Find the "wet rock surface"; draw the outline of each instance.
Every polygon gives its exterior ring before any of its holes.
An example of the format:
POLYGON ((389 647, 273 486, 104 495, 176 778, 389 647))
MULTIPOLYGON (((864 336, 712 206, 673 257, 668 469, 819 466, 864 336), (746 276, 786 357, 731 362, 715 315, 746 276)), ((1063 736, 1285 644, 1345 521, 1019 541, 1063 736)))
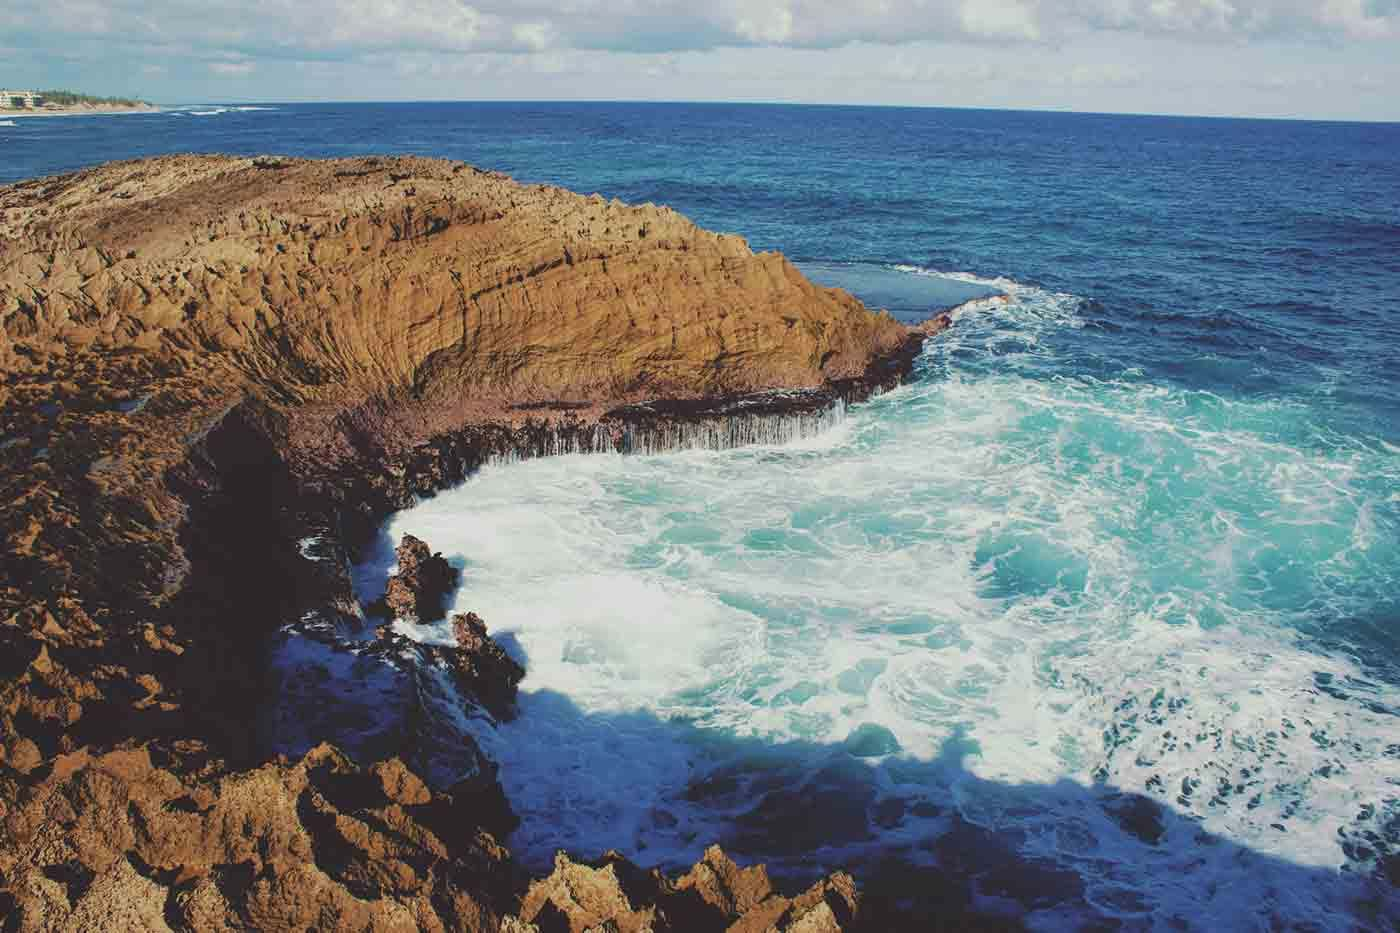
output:
MULTIPOLYGON (((274 640, 270 669, 275 688, 268 729, 274 750, 294 758, 327 741, 365 762, 396 756, 432 785, 479 801, 482 824, 503 837, 516 824, 496 779, 496 766, 481 753, 469 730, 473 721, 493 722, 513 714, 517 685, 525 673, 489 636, 479 616, 459 626, 465 638, 456 645, 431 644, 407 636, 386 621, 375 624, 363 614, 352 590, 349 557, 337 538, 327 533, 304 538, 303 552, 314 558, 317 585, 306 590, 309 602, 274 640)), ((406 535, 404 546, 416 555, 433 554, 424 542, 406 535)))
POLYGON ((509 718, 512 713, 518 685, 525 675, 525 669, 508 655, 504 649, 488 635, 486 626, 482 619, 474 613, 453 615, 452 624, 456 641, 455 670, 467 692, 481 699, 482 703, 500 718, 509 718))
POLYGON ((446 614, 445 604, 449 595, 456 588, 460 572, 446 561, 440 553, 434 553, 425 543, 411 535, 405 535, 396 550, 397 570, 389 578, 383 602, 386 610, 392 617, 412 622, 434 622, 443 619, 446 614))
MULTIPOLYGON (((498 929, 526 891, 499 841, 512 823, 492 767, 465 733, 464 720, 508 716, 521 671, 469 615, 457 627, 457 645, 429 645, 368 623, 348 584, 348 562, 390 512, 463 479, 487 460, 564 452, 746 443, 773 424, 818 429, 826 411, 900 381, 927 336, 808 281, 778 254, 753 254, 740 238, 709 233, 663 207, 632 207, 429 159, 274 160, 181 156, 122 163, 0 188, 0 821, 0 912, 21 929, 498 929)), ((441 618, 443 570, 415 550, 422 578, 395 598, 405 617, 441 618)))

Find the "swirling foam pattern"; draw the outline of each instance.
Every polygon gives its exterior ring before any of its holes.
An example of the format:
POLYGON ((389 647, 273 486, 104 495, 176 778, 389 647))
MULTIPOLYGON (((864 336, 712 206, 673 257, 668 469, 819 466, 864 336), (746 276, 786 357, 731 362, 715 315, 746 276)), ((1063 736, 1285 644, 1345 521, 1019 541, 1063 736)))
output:
POLYGON ((1016 855, 1071 869, 1084 883, 1081 906, 1052 905, 1034 915, 1053 929, 1083 908, 1121 917, 1255 916, 1263 904, 1285 916, 1322 918, 1339 895, 1331 886, 1300 884, 1294 866, 1367 874, 1378 851, 1345 843, 1392 820, 1400 777, 1400 678, 1381 618, 1393 604, 1400 549, 1400 452, 1380 438, 1337 435, 1300 404, 1242 400, 1155 383, 1125 370, 1113 379, 1070 374, 1061 356, 1083 324, 1081 299, 999 280, 1012 301, 968 306, 950 334, 929 345, 918 382, 858 408, 831 434, 793 446, 641 457, 565 457, 487 469, 464 486, 394 518, 391 534, 409 530, 465 562, 461 608, 476 610, 529 660, 520 718, 482 736, 524 821, 514 844, 541 862, 560 844, 587 851, 652 845, 653 857, 679 864, 715 837, 777 862, 813 853, 828 864, 899 855, 941 863, 936 839, 957 821, 1009 837, 1016 855), (1133 837, 1086 802, 1112 788, 1149 796, 1178 816, 1154 845, 1133 837), (1234 845, 1204 846, 1201 831, 1234 845), (941 767, 952 750, 965 771, 941 767))

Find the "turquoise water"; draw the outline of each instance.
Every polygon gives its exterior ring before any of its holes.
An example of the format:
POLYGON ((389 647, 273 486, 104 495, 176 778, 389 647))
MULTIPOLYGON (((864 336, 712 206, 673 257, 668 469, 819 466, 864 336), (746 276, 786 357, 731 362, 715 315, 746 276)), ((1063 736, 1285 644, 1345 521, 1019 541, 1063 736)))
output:
POLYGON ((1347 835, 1386 831, 1400 779, 1393 632, 1383 614, 1396 589, 1400 451, 1382 437, 1339 435, 1299 404, 1172 387, 1127 371, 1112 380, 1068 373, 1056 348, 1085 326, 1075 297, 1002 281, 1010 303, 971 305, 923 357, 917 382, 857 408, 831 433, 789 446, 643 457, 569 457, 488 468, 464 486, 395 517, 389 535, 412 531, 464 564, 460 608, 480 612, 528 663, 519 720, 479 734, 524 822, 512 843, 541 864, 560 846, 591 852, 614 848, 680 864, 715 840, 781 866, 863 865, 892 854, 917 863, 941 863, 934 841, 965 822, 1001 839, 1016 856, 1046 861, 1083 879, 1083 899, 1042 905, 1038 924, 1060 930, 1096 913, 1154 925, 1176 915, 1205 928, 1247 928, 1271 914, 1352 928, 1351 888, 1332 885, 1335 869, 1367 875, 1377 865, 1344 849, 1347 835), (1115 790, 1146 795, 1184 818, 1149 845, 1106 818, 1092 802, 1115 790), (1200 830, 1238 846, 1202 849, 1200 830), (928 770, 956 749, 956 771, 928 770), (1048 797, 1015 788, 1059 788, 1048 797))
MULTIPOLYGON (((908 317, 993 290, 1010 302, 975 301, 924 354, 915 383, 851 411, 831 432, 786 446, 634 457, 577 457, 489 467, 465 485, 393 518, 387 534, 416 533, 465 567, 459 599, 528 662, 517 721, 479 731, 523 820, 511 847, 543 865, 557 844, 592 854, 609 847, 674 866, 712 841, 796 875, 896 858, 1046 929, 1393 929, 1400 872, 1400 174, 1400 126, 874 108, 600 104, 399 104, 199 108, 177 114, 21 122, 0 129, 2 181, 171 150, 335 156, 398 151, 447 157, 632 201, 654 200, 798 260, 815 275, 908 317)), ((366 594, 383 585, 382 552, 360 571, 366 594)))

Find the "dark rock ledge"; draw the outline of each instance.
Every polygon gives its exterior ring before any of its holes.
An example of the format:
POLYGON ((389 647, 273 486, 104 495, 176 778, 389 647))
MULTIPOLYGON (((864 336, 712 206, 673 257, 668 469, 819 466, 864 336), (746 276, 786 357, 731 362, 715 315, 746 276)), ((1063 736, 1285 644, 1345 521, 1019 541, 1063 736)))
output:
MULTIPOLYGON (((768 891, 751 902, 721 899, 702 910, 686 883, 662 881, 612 855, 596 868, 561 862, 553 876, 525 893, 524 879, 499 845, 516 822, 489 762, 468 734, 468 720, 494 721, 510 716, 522 669, 490 638, 484 621, 469 613, 453 618, 457 645, 425 644, 366 617, 350 586, 352 557, 393 510, 462 480, 488 459, 548 455, 564 437, 603 438, 616 451, 628 437, 654 450, 681 428, 708 429, 724 443, 734 419, 810 419, 893 384, 902 370, 886 368, 874 380, 820 392, 786 392, 702 402, 657 403, 610 412, 601 422, 476 426, 431 440, 396 460, 367 449, 361 460, 330 475, 295 480, 279 452, 277 415, 246 403, 226 410, 169 482, 188 504, 183 539, 189 562, 176 611, 191 625, 208 626, 199 666, 170 665, 170 683, 151 683, 153 699, 178 688, 209 700, 173 714, 172 728, 211 736, 212 744, 167 743, 149 731, 146 745, 103 757, 55 758, 11 789, 5 825, 31 839, 60 795, 118 793, 123 817, 113 826, 66 825, 69 853, 46 856, 47 875, 32 875, 19 864, 8 902, 22 929, 48 927, 35 911, 53 909, 72 920, 107 899, 145 890, 150 909, 123 902, 124 917, 141 926, 159 915, 170 927, 200 927, 217 916, 271 928, 297 928, 308 897, 321 897, 337 924, 380 926, 369 918, 425 898, 458 929, 493 929, 518 908, 541 929, 585 929, 573 920, 602 916, 567 901, 557 880, 590 873, 651 879, 616 902, 619 930, 645 913, 657 929, 721 929, 753 907, 767 920, 752 929, 838 929, 851 915, 856 899, 848 879, 790 901, 768 891), (231 819, 245 781, 264 782, 263 804, 236 819, 253 821, 223 841, 211 827, 231 819), (219 851, 261 832, 286 840, 249 865, 219 851), (259 626, 228 630, 230 607, 250 620, 280 618, 270 648, 259 626), (192 886, 168 871, 187 871, 191 859, 209 862, 192 886), (211 840, 205 855, 176 840, 184 835, 211 840), (131 780, 152 785, 151 798, 128 796, 131 780), (303 878, 292 867, 298 859, 312 859, 315 878, 303 878), (280 751, 283 762, 240 773, 237 769, 265 760, 280 751), (388 880, 389 871, 408 872, 418 881, 388 880), (120 775, 117 784, 100 784, 107 770, 120 775)), ((439 617, 456 574, 421 542, 406 541, 395 611, 406 626, 439 617)), ((190 658, 171 630, 158 624, 137 634, 183 662, 190 658)), ((43 656, 28 663, 28 677, 49 677, 43 656)), ((715 854, 694 871, 709 878, 723 857, 715 854)))
MULTIPOLYGON (((326 740, 366 761, 398 753, 438 787, 474 780, 474 793, 498 793, 493 766, 478 753, 461 717, 505 718, 511 715, 515 687, 523 674, 485 632, 483 621, 471 614, 454 618, 458 648, 420 643, 395 632, 392 626, 372 627, 356 600, 350 578, 352 560, 392 512, 466 480, 478 467, 494 459, 524 459, 566 452, 657 451, 698 444, 724 449, 790 431, 819 430, 832 413, 894 386, 909 373, 924 337, 916 333, 893 355, 875 362, 864 377, 816 390, 761 393, 718 399, 660 401, 613 410, 592 423, 568 414, 559 420, 477 425, 431 439, 398 459, 366 444, 359 459, 305 485, 308 491, 282 510, 297 517, 285 534, 299 550, 298 574, 287 586, 294 604, 285 610, 272 665, 277 683, 265 732, 275 749, 292 756, 326 740)), ((411 624, 443 619, 446 599, 457 584, 457 571, 423 542, 407 535, 397 548, 398 570, 389 580, 385 596, 368 611, 411 624)))
MULTIPOLYGON (((24 929, 48 929, 45 911, 82 926, 215 929, 232 922, 267 929, 394 928, 400 921, 468 930, 857 930, 858 896, 852 879, 838 874, 793 899, 774 893, 761 868, 741 870, 716 849, 678 881, 643 871, 613 852, 591 865, 560 858, 551 877, 529 884, 500 844, 516 823, 491 762, 480 751, 466 726, 510 717, 523 670, 493 641, 474 613, 454 616, 455 646, 422 643, 367 617, 351 586, 352 558, 392 511, 460 482, 491 458, 528 458, 569 450, 662 450, 679 442, 734 446, 792 425, 815 430, 831 412, 896 384, 913 364, 922 335, 860 379, 824 389, 633 405, 599 419, 476 425, 430 440, 397 459, 367 444, 358 459, 329 473, 295 478, 279 451, 277 414, 247 402, 227 409, 169 481, 187 505, 183 542, 189 563, 175 611, 206 630, 201 664, 170 666, 171 684, 151 683, 152 699, 176 686, 209 702, 181 714, 177 729, 210 735, 212 743, 167 742, 149 731, 146 744, 96 757, 80 748, 4 789, 8 831, 37 842, 56 803, 76 793, 122 815, 112 822, 85 807, 37 874, 13 861, 0 866, 13 874, 0 905, 24 929), (250 619, 281 619, 270 641, 257 625, 233 632, 221 626, 233 608, 250 619), (266 760, 270 752, 282 756, 250 772, 235 769, 266 760)), ((440 618, 457 573, 422 542, 406 538, 400 548, 400 570, 383 608, 408 626, 440 618)), ((186 652, 167 626, 142 627, 139 637, 179 658, 186 652)), ((46 656, 21 660, 31 677, 47 677, 46 656)))
MULTIPOLYGON (((696 437, 715 447, 739 446, 765 431, 820 429, 824 417, 898 384, 910 372, 924 336, 916 333, 895 355, 876 362, 865 377, 817 390, 762 393, 719 399, 663 401, 612 410, 595 423, 573 418, 516 426, 482 425, 432 439, 399 461, 363 462, 326 480, 318 510, 301 501, 298 532, 307 577, 292 588, 304 596, 279 633, 272 663, 274 684, 267 732, 276 750, 293 758, 327 742, 366 762, 397 756, 432 787, 469 803, 483 827, 501 839, 516 823, 496 777, 496 767, 480 751, 467 726, 470 719, 487 722, 512 717, 516 688, 525 672, 487 635, 485 623, 472 613, 453 617, 457 646, 426 644, 400 634, 391 623, 374 626, 355 601, 350 580, 351 555, 366 545, 390 512, 460 482, 491 459, 522 459, 564 452, 655 451, 693 443, 696 437)), ((850 930, 858 899, 851 879, 838 875, 793 902, 775 895, 759 869, 762 893, 736 903, 731 897, 694 898, 695 881, 670 883, 611 854, 593 868, 561 859, 550 879, 532 884, 520 916, 544 929, 590 930, 610 921, 619 929, 722 929, 761 906, 762 922, 741 929, 850 930), (615 896, 619 876, 648 879, 628 896, 615 896)), ((440 619, 458 573, 424 542, 406 535, 397 548, 398 570, 390 577, 386 596, 369 610, 410 626, 440 619)), ((712 878, 739 871, 716 849, 690 874, 712 878)))
MULTIPOLYGON (((472 613, 453 617, 456 646, 421 643, 367 617, 351 587, 352 556, 393 509, 462 480, 489 457, 545 455, 544 436, 561 437, 559 427, 476 427, 431 441, 400 462, 368 460, 319 482, 296 483, 277 451, 275 416, 246 404, 227 410, 171 482, 188 504, 184 545, 190 560, 178 610, 215 627, 235 606, 251 618, 280 618, 270 649, 259 627, 207 633, 212 649, 195 671, 171 665, 171 684, 151 683, 154 699, 176 684, 210 698, 207 707, 182 712, 181 733, 195 726, 214 741, 209 745, 148 735, 147 742, 99 755, 79 747, 26 774, 5 777, 3 823, 12 838, 39 841, 73 794, 85 800, 35 870, 7 857, 0 909, 21 930, 63 926, 94 929, 187 929, 438 928, 473 930, 840 930, 888 928, 858 925, 860 899, 853 880, 839 873, 792 898, 776 893, 761 868, 740 869, 716 849, 679 880, 642 870, 614 852, 595 863, 576 863, 561 855, 550 877, 530 883, 500 844, 516 823, 490 763, 465 728, 471 718, 489 722, 510 716, 521 671, 472 613), (250 571, 260 586, 240 585, 250 571)), ((803 393, 647 406, 610 414, 602 427, 577 424, 580 436, 664 436, 679 423, 695 426, 734 417, 799 418, 871 393, 887 383, 846 387, 844 395, 803 393)), ((393 605, 409 627, 437 616, 456 577, 423 542, 403 542, 407 574, 393 605)), ((186 661, 185 649, 159 624, 138 635, 186 661)), ((64 676, 43 654, 25 662, 26 677, 64 676)))

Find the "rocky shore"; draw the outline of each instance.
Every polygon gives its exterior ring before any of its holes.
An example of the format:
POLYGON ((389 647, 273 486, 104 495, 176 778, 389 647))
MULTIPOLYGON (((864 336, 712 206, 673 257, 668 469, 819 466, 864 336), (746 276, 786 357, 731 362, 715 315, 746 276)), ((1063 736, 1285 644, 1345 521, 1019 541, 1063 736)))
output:
POLYGON ((462 480, 484 462, 564 452, 734 445, 817 431, 848 404, 898 382, 945 317, 911 329, 841 293, 812 285, 779 254, 754 254, 740 238, 706 232, 672 211, 527 185, 458 163, 408 158, 323 161, 182 156, 115 164, 0 190, 0 826, 0 913, 19 929, 112 929, 824 930, 895 927, 900 898, 863 899, 852 879, 838 874, 791 898, 776 894, 760 868, 740 869, 715 849, 679 880, 648 873, 613 853, 589 865, 561 857, 550 877, 530 882, 502 846, 514 821, 494 771, 462 727, 466 717, 507 718, 522 671, 489 637, 489 618, 455 617, 456 645, 424 645, 402 630, 439 612, 452 581, 423 542, 405 542, 384 620, 368 619, 349 586, 349 564, 389 513, 462 480))
POLYGON ((83 103, 68 106, 48 105, 35 109, 14 109, 0 110, 0 120, 13 118, 50 117, 92 115, 114 115, 136 113, 161 113, 161 108, 148 104, 129 105, 106 103, 83 103))

